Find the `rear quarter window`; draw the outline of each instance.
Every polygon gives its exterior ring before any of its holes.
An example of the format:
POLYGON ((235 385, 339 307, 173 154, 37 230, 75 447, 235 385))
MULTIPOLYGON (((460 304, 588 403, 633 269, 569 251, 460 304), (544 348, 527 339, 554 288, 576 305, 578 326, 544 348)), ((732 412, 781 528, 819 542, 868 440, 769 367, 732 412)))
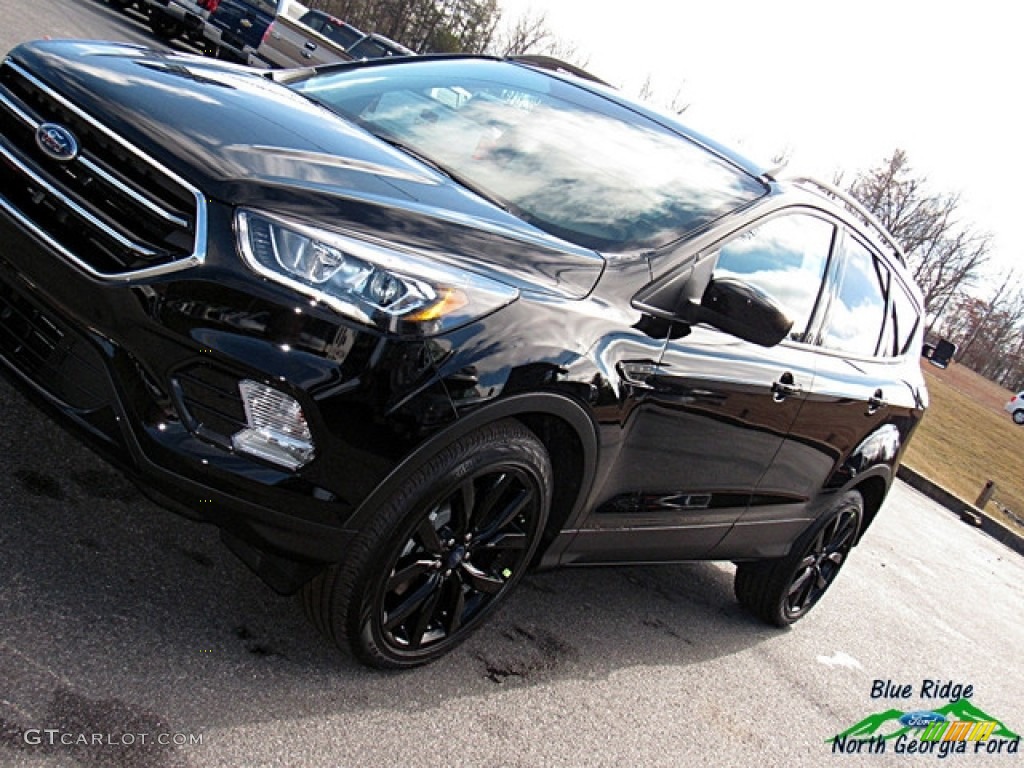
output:
POLYGON ((888 281, 888 271, 864 245, 848 235, 843 240, 842 248, 843 262, 837 291, 830 307, 828 320, 823 334, 822 345, 826 348, 856 356, 865 357, 874 356, 879 347, 885 322, 886 292, 888 281))

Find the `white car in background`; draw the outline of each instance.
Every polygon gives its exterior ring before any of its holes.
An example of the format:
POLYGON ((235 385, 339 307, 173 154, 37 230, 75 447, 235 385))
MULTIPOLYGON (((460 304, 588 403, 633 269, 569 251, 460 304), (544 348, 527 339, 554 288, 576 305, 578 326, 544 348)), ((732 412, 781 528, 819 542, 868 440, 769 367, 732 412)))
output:
POLYGON ((1006 404, 1003 408, 1011 414, 1013 419, 1016 424, 1024 426, 1024 390, 1014 395, 1006 404))

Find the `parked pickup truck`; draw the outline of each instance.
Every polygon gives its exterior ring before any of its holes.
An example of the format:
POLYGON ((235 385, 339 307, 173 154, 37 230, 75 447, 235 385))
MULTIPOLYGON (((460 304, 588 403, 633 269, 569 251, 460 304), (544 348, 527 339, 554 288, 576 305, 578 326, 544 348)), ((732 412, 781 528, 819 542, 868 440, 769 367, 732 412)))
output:
POLYGON ((148 14, 151 29, 158 38, 168 40, 183 36, 200 43, 204 40, 204 31, 206 20, 218 4, 219 0, 144 0, 139 6, 148 14))
POLYGON ((219 58, 247 63, 250 53, 258 48, 276 16, 285 12, 290 0, 220 0, 210 14, 204 32, 207 49, 219 58))
POLYGON ((279 15, 257 50, 249 56, 249 63, 254 66, 287 67, 309 66, 351 60, 416 55, 415 51, 378 33, 364 34, 350 24, 321 11, 312 10, 297 19, 279 15))
POLYGON ((354 58, 346 50, 371 36, 338 18, 320 10, 308 10, 297 19, 291 17, 287 14, 279 14, 273 21, 258 47, 248 57, 248 62, 255 66, 285 67, 308 66, 346 61, 354 58))

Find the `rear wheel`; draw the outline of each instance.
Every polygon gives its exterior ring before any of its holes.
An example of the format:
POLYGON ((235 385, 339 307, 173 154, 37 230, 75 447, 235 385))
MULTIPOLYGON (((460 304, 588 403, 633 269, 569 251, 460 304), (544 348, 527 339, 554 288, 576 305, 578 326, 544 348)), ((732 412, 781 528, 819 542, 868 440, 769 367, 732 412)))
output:
POLYGON ((535 552, 543 532, 550 501, 551 471, 548 455, 535 435, 515 421, 504 421, 486 427, 452 444, 420 470, 381 508, 373 523, 361 534, 343 561, 329 568, 303 588, 304 607, 313 623, 336 644, 344 639, 362 662, 382 668, 409 668, 435 660, 459 644, 493 612, 521 578, 535 552))
POLYGON ((863 519, 863 498, 857 491, 851 491, 840 497, 797 541, 789 555, 775 560, 742 563, 737 566, 734 588, 739 602, 764 621, 779 626, 792 624, 808 613, 817 603, 834 581, 852 549, 863 519))
POLYGON ((1015 410, 1012 415, 1014 422, 1018 425, 1024 426, 1024 410, 1015 410))
POLYGON ((149 22, 152 32, 157 37, 165 41, 173 40, 182 34, 184 30, 181 24, 175 20, 161 13, 155 11, 150 14, 149 22))

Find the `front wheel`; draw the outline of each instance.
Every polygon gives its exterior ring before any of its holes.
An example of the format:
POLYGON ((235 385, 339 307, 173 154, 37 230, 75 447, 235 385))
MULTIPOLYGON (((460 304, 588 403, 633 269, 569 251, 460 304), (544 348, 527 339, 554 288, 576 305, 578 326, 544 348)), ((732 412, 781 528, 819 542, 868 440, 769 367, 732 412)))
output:
POLYGON ((782 627, 796 622, 814 607, 834 581, 853 547, 863 519, 863 499, 859 492, 852 491, 843 495, 798 539, 789 555, 775 560, 740 563, 737 568, 734 587, 739 602, 765 622, 782 627))
POLYGON ((310 620, 336 644, 345 638, 357 658, 368 665, 384 668, 411 668, 439 658, 467 638, 503 601, 528 568, 543 533, 550 502, 551 470, 548 454, 536 436, 516 421, 503 421, 484 428, 451 444, 420 470, 387 502, 353 545, 345 560, 327 569, 303 588, 303 602, 310 620))
POLYGON ((1024 410, 1015 410, 1012 415, 1013 421, 1018 425, 1024 426, 1024 410))

